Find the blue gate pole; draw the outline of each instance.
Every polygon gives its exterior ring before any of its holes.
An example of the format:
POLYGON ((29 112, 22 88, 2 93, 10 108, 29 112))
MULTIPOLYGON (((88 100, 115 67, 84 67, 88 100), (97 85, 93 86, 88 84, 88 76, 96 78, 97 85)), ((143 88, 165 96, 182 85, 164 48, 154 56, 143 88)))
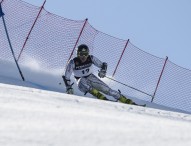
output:
POLYGON ((4 26, 8 41, 12 54, 15 61, 17 67, 21 76, 22 80, 25 81, 24 77, 19 66, 17 60, 16 62, 16 58, 12 47, 10 39, 8 33, 5 21, 4 16, 4 14, 2 10, 1 3, 0 4, 0 17, 2 17, 4 26))

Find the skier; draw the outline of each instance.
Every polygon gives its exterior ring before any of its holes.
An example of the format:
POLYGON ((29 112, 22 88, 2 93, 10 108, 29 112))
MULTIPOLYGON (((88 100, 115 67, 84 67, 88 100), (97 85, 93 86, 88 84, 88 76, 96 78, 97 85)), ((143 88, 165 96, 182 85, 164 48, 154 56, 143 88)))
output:
POLYGON ((70 78, 72 73, 74 74, 75 79, 76 79, 79 90, 85 93, 89 93, 98 98, 104 100, 109 100, 103 95, 105 94, 113 97, 123 103, 138 105, 131 100, 132 99, 128 99, 119 92, 112 89, 106 84, 92 73, 93 71, 93 65, 97 66, 100 70, 98 74, 99 78, 104 78, 106 75, 107 68, 107 64, 106 62, 102 62, 97 58, 94 56, 89 54, 89 49, 87 45, 83 44, 82 44, 78 46, 77 51, 77 57, 74 58, 70 60, 66 67, 65 73, 62 77, 64 81, 66 88, 66 92, 69 94, 73 94, 73 90, 72 85, 70 78))

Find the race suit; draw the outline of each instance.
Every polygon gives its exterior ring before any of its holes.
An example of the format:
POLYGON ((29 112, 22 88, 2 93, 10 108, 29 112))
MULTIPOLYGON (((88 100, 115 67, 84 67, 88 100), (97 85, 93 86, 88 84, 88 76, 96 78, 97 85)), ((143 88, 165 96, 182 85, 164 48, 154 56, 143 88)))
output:
POLYGON ((88 59, 84 62, 80 62, 82 61, 77 57, 76 56, 73 60, 72 58, 67 65, 65 72, 65 78, 66 80, 70 80, 71 74, 73 73, 75 78, 77 81, 77 85, 80 91, 84 92, 85 94, 93 89, 95 89, 107 95, 112 96, 116 99, 119 99, 120 95, 121 94, 117 91, 113 90, 106 84, 96 76, 93 73, 93 65, 98 66, 96 67, 101 68, 103 63, 99 59, 92 55, 90 55, 86 58, 88 59))

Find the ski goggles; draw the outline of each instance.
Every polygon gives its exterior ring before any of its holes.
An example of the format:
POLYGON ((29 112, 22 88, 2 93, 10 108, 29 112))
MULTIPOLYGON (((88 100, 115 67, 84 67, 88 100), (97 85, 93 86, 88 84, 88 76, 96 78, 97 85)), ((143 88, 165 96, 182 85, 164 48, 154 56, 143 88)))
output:
POLYGON ((79 52, 78 55, 78 57, 82 57, 83 56, 87 57, 89 54, 88 52, 79 52))

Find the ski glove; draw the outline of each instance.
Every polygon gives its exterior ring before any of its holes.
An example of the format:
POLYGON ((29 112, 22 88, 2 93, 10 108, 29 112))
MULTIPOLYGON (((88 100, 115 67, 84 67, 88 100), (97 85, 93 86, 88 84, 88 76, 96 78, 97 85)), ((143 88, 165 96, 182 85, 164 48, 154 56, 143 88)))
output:
POLYGON ((72 83, 71 85, 70 80, 66 79, 65 76, 62 76, 63 79, 66 87, 66 93, 69 94, 73 94, 74 92, 72 87, 74 83, 72 83))
POLYGON ((106 71, 101 69, 98 74, 98 75, 100 78, 104 78, 106 75, 106 71))
POLYGON ((69 94, 73 94, 74 92, 72 87, 73 83, 71 86, 67 86, 66 89, 66 93, 69 94))
POLYGON ((98 73, 98 75, 100 78, 104 78, 106 75, 107 67, 107 63, 104 62, 102 65, 101 69, 98 73))

